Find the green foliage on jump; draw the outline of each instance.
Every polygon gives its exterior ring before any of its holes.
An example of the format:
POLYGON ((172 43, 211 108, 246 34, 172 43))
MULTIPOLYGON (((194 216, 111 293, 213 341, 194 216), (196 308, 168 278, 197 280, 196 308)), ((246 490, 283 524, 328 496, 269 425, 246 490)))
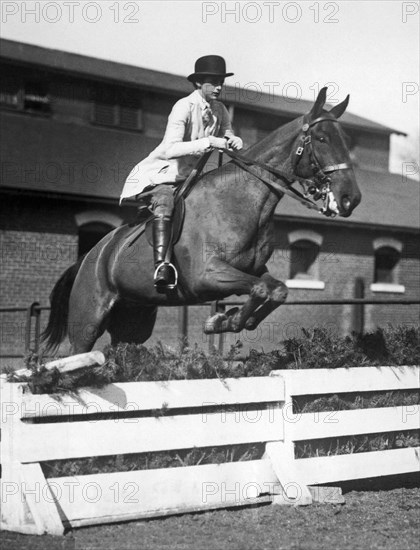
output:
POLYGON ((158 381, 191 379, 232 378, 256 376, 267 376, 272 370, 283 369, 342 368, 388 365, 416 365, 420 356, 420 332, 418 326, 403 326, 381 328, 362 335, 354 334, 345 337, 337 336, 333 331, 323 328, 301 329, 302 335, 297 338, 288 339, 276 350, 269 352, 250 350, 248 357, 242 361, 237 361, 241 348, 241 342, 234 344, 224 358, 216 349, 208 355, 196 345, 174 349, 159 343, 153 347, 148 348, 142 345, 128 344, 120 344, 114 347, 108 346, 104 351, 107 360, 104 366, 85 369, 67 374, 60 374, 57 370, 47 371, 43 368, 42 358, 32 355, 26 359, 26 365, 32 372, 31 376, 17 379, 13 372, 9 373, 10 380, 27 381, 32 393, 51 393, 73 391, 86 386, 103 386, 109 383, 143 381, 158 381))

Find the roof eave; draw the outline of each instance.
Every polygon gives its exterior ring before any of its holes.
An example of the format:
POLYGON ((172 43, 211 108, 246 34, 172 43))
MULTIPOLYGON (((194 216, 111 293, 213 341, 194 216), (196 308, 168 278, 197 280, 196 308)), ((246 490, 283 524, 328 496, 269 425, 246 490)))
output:
POLYGON ((403 232, 416 233, 420 233, 420 227, 386 224, 382 224, 359 221, 352 221, 347 219, 337 218, 332 221, 328 219, 319 218, 319 219, 296 215, 286 215, 275 213, 273 218, 277 221, 299 222, 312 223, 319 225, 339 225, 340 227, 353 228, 368 229, 377 231, 382 230, 403 232))
MULTIPOLYGON (((184 77, 175 74, 143 68, 98 58, 94 58, 78 54, 4 39, 0 39, 1 47, 0 58, 13 61, 27 66, 36 63, 56 72, 61 72, 65 70, 76 76, 84 77, 88 76, 93 79, 103 81, 123 82, 128 85, 139 86, 148 91, 156 92, 178 96, 191 90, 189 84, 184 77), (114 74, 106 75, 105 66, 114 69, 114 74), (97 70, 92 70, 94 64, 98 65, 97 70)), ((254 102, 244 101, 226 98, 226 102, 237 107, 244 107, 249 110, 292 119, 305 114, 305 110, 297 109, 293 111, 287 111, 281 108, 274 109, 266 105, 258 105, 254 102)), ((363 124, 363 119, 359 122, 343 121, 343 126, 347 128, 388 135, 393 134, 408 136, 404 132, 375 123, 373 127, 363 124)), ((235 89, 226 85, 226 96, 235 89)))

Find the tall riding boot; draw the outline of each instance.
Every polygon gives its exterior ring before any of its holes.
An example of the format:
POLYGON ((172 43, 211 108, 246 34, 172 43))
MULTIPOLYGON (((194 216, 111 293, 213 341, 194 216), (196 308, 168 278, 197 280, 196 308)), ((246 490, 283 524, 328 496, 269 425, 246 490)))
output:
POLYGON ((165 258, 171 238, 171 219, 164 217, 154 217, 153 222, 154 263, 155 267, 154 283, 156 287, 165 287, 173 283, 173 273, 171 264, 165 262, 165 258))

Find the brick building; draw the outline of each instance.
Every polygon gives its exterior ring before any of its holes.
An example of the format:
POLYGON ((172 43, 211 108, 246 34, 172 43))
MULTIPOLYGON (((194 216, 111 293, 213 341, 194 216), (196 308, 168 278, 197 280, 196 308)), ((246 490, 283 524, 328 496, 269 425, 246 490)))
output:
MULTIPOLYGON (((117 206, 124 179, 134 164, 147 155, 161 140, 173 102, 192 90, 184 77, 10 41, 2 39, 0 57, 2 77, 0 88, 1 146, 1 238, 2 264, 0 308, 26 307, 35 301, 47 306, 50 291, 62 272, 109 230, 134 218, 134 205, 117 206)), ((286 281, 290 289, 290 300, 349 298, 364 294, 366 298, 417 298, 419 285, 419 183, 388 172, 390 136, 397 131, 346 112, 342 118, 343 126, 350 139, 352 156, 363 197, 361 204, 349 219, 327 220, 285 197, 276 210, 276 248, 268 266, 274 275, 286 281)), ((231 113, 235 130, 249 146, 276 128, 309 110, 312 102, 301 100, 292 102, 283 97, 227 86, 223 98, 231 113)), ((328 325, 345 334, 354 328, 359 313, 351 306, 284 306, 268 318, 257 331, 226 336, 227 344, 240 339, 248 346, 270 349, 286 337, 296 335, 299 326, 328 325)), ((364 315, 365 330, 389 323, 413 323, 418 321, 418 306, 366 306, 364 315)), ((21 314, 2 313, 2 357, 22 354, 25 321, 21 314)), ((176 343, 179 308, 162 308, 153 339, 163 338, 168 343, 176 343)), ((191 342, 206 343, 201 331, 208 307, 189 308, 189 337, 191 342)))

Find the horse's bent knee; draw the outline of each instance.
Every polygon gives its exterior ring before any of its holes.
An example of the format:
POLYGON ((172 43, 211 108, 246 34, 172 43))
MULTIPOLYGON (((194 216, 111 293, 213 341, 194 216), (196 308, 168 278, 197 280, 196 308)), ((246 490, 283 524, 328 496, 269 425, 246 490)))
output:
POLYGON ((271 301, 282 304, 286 300, 289 291, 287 286, 282 282, 279 282, 279 284, 272 292, 270 296, 271 301))
POLYGON ((251 297, 256 298, 264 300, 269 297, 268 296, 269 294, 267 286, 264 282, 259 282, 255 284, 254 284, 251 290, 251 297))

